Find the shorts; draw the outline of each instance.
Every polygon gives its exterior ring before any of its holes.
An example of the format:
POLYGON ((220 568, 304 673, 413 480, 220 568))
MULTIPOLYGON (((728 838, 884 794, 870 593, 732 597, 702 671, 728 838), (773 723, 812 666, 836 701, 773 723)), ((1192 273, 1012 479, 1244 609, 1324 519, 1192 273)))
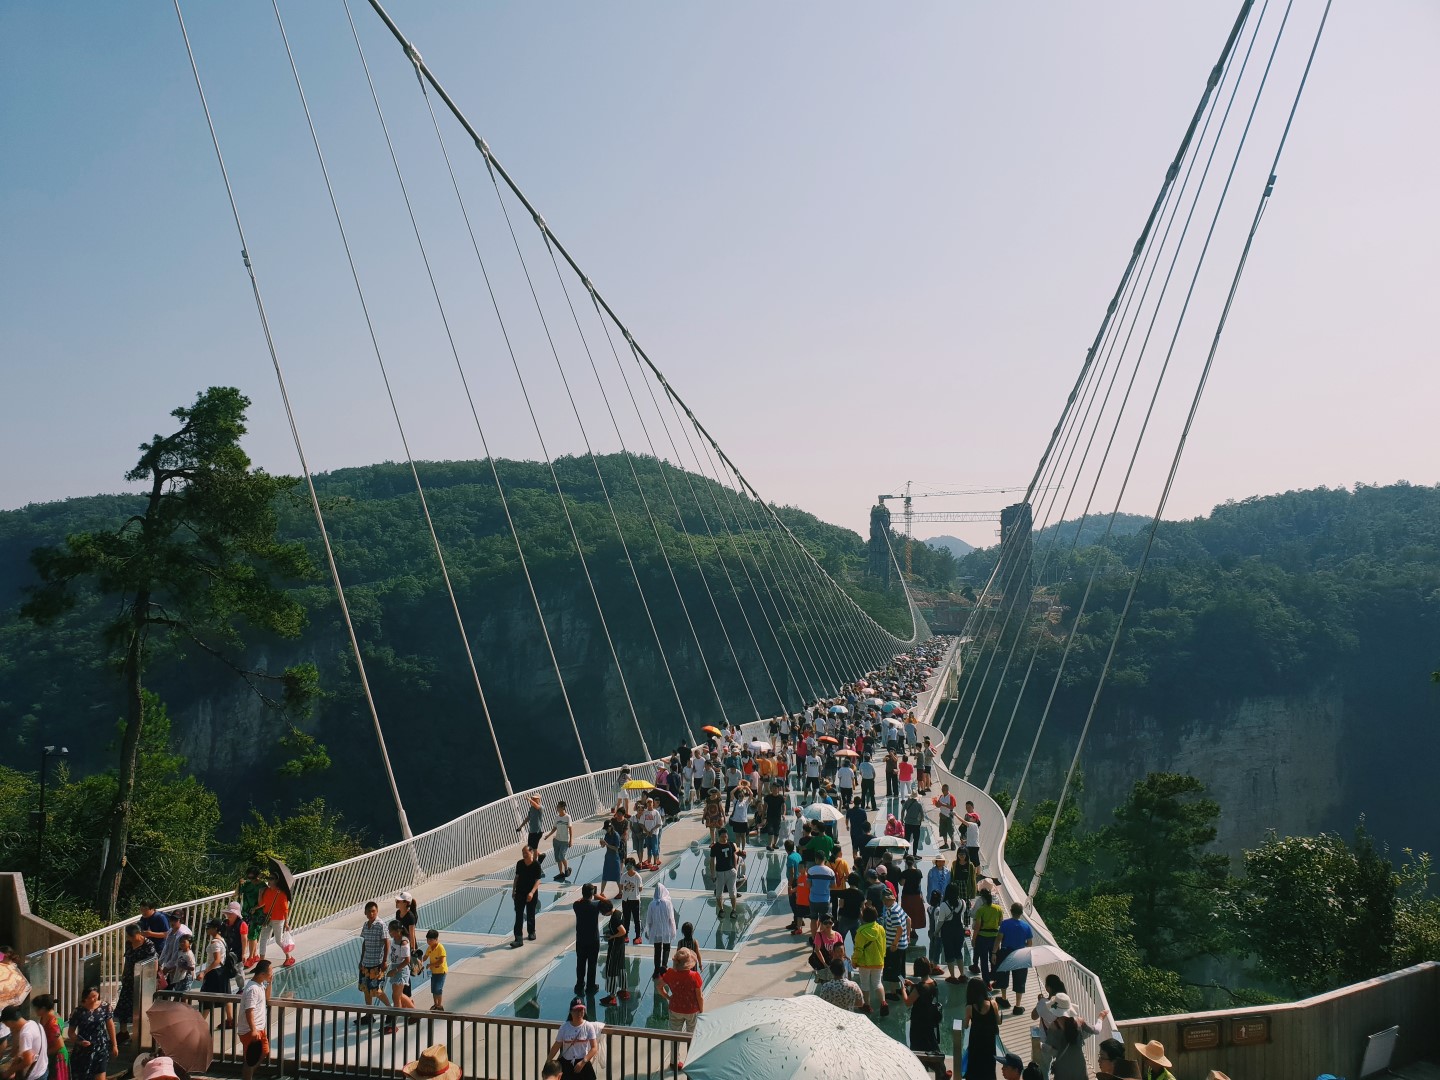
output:
POLYGON ((855 979, 860 987, 867 995, 884 991, 881 985, 882 979, 882 968, 855 968, 855 979))
POLYGON ((570 842, 555 840, 553 843, 553 857, 556 862, 565 862, 567 859, 570 842))
POLYGON ((730 870, 716 872, 714 890, 717 899, 727 892, 735 899, 737 892, 737 870, 730 870))
POLYGON ((696 1025, 697 1014, 675 1013, 669 1013, 668 1024, 669 1030, 694 1033, 696 1025))
POLYGON ((252 1068, 268 1058, 270 1050, 268 1036, 268 1031, 242 1033, 238 1036, 244 1049, 243 1058, 244 1064, 252 1068))
POLYGON ((447 973, 432 973, 429 980, 432 996, 437 998, 443 996, 447 973))

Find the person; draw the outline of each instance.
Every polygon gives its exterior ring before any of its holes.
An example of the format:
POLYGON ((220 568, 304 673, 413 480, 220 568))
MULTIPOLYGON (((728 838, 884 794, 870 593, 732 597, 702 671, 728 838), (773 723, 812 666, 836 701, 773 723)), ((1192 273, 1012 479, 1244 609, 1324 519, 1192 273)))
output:
MULTIPOLYGON (((391 1002, 395 1008, 415 1009, 415 1004, 411 996, 410 964, 412 953, 403 925, 393 918, 388 925, 391 940, 388 975, 391 989, 391 1002)), ((394 1034, 395 1026, 393 1022, 384 1027, 385 1033, 394 1034)), ((414 1017, 407 1022, 415 1022, 414 1017)))
POLYGON ((418 955, 419 949, 417 941, 418 906, 410 892, 402 891, 396 895, 394 921, 401 923, 402 933, 408 943, 412 955, 418 955))
POLYGON ((964 819, 966 830, 966 843, 969 860, 979 870, 981 863, 980 840, 980 831, 981 819, 976 811, 973 801, 967 800, 965 804, 965 812, 964 819))
POLYGON ((196 975, 196 959, 193 949, 193 935, 185 934, 180 938, 174 966, 167 980, 168 988, 177 993, 184 993, 188 991, 196 975))
POLYGON ((571 1001, 566 1019, 559 1027, 556 1038, 549 1051, 548 1060, 558 1060, 561 1067, 561 1076, 567 1080, 597 1080, 593 1062, 600 1049, 600 1030, 597 1025, 586 1020, 586 1006, 584 1000, 578 996, 571 1001))
POLYGON ((955 848, 955 817, 957 801, 954 795, 950 793, 949 784, 942 784, 942 790, 940 795, 933 798, 932 803, 938 809, 938 832, 940 841, 939 850, 944 850, 955 848))
MULTIPOLYGON (((999 946, 995 959, 997 969, 1009 955, 1022 948, 1029 948, 1033 940, 1033 929, 1023 917, 1024 909, 1020 903, 1013 903, 1010 909, 1010 917, 1002 921, 999 928, 999 946)), ((1000 1008, 1011 1008, 1006 993, 1007 987, 1013 984, 1015 994, 1012 1015, 1020 1016, 1025 1011, 1020 1003, 1027 983, 1028 968, 1017 968, 1013 971, 996 971, 993 985, 1000 991, 1000 1008)))
POLYGON ((964 1076, 966 1080, 995 1080, 996 1051, 1000 1029, 1000 1017, 998 1008, 992 999, 984 980, 973 976, 967 983, 963 1027, 969 1034, 967 1064, 964 1076))
POLYGON ((844 937, 834 930, 834 918, 827 909, 819 921, 818 929, 811 935, 811 953, 807 960, 818 984, 831 978, 830 965, 834 959, 844 959, 844 937))
POLYGON ((71 1015, 68 1024, 68 1037, 72 1045, 71 1073, 74 1080, 105 1080, 110 1059, 118 1054, 118 1040, 113 1015, 109 1005, 101 1000, 99 986, 88 987, 80 1003, 71 1015))
POLYGON ((848 1012, 860 1011, 864 1002, 864 994, 858 983, 848 978, 846 962, 843 957, 838 957, 830 961, 828 968, 828 978, 823 981, 818 981, 814 990, 816 996, 848 1012))
POLYGON ((607 947, 605 973, 608 995, 599 1002, 605 1006, 614 1006, 621 1000, 629 1000, 625 954, 628 930, 624 917, 620 911, 612 910, 605 932, 607 947))
POLYGON ((614 910, 611 902, 602 895, 597 897, 595 884, 587 882, 582 888, 582 897, 571 905, 576 919, 576 994, 598 992, 597 971, 600 940, 599 917, 610 915, 614 910))
POLYGON ((856 932, 852 960, 856 970, 858 984, 864 996, 859 1012, 871 1013, 877 1000, 884 1016, 889 1014, 882 978, 886 958, 887 940, 884 928, 878 921, 879 913, 874 905, 868 902, 861 908, 861 923, 856 932))
POLYGON ((622 920, 629 933, 633 934, 635 944, 641 944, 641 923, 640 900, 644 880, 638 872, 635 857, 632 855, 625 860, 625 871, 621 879, 621 902, 622 920))
POLYGON ((536 921, 539 885, 543 877, 543 866, 537 861, 535 849, 527 846, 521 849, 521 856, 515 865, 514 878, 512 884, 512 900, 514 908, 513 938, 510 947, 519 948, 523 946, 522 929, 526 931, 529 940, 536 941, 536 921))
POLYGON ((259 958, 258 943, 264 922, 258 917, 259 900, 264 888, 260 870, 252 866, 245 871, 244 877, 237 886, 235 897, 241 908, 242 917, 246 920, 248 929, 243 958, 243 967, 249 970, 259 958))
POLYGON ((45 1032, 39 1023, 23 1017, 16 1005, 8 1005, 0 1013, 0 1039, 6 1038, 10 1040, 10 1060, 7 1075, 12 1080, 44 1080, 49 1070, 49 1058, 48 1045, 45 1032))
POLYGON ((917 983, 907 979, 901 983, 901 998, 910 1009, 910 1020, 909 1043, 911 1050, 919 1054, 936 1055, 943 1053, 940 1046, 940 1028, 942 1021, 942 1009, 938 999, 938 988, 933 978, 926 976, 917 983))
POLYGON ((223 966, 226 982, 225 993, 235 992, 244 987, 244 970, 242 959, 248 940, 248 927, 241 916, 241 904, 237 901, 231 901, 220 919, 222 937, 226 945, 227 951, 223 966))
MULTIPOLYGON (((135 967, 139 963, 156 957, 157 951, 151 931, 147 931, 139 924, 134 924, 127 929, 128 942, 124 953, 120 988, 114 1012, 116 1022, 119 1028, 118 1042, 123 1045, 130 1041, 129 1027, 133 1017, 135 989, 135 967)), ((163 920, 168 933, 168 920, 150 905, 149 910, 153 919, 163 920)), ((228 987, 219 992, 229 993, 228 987)))
POLYGON ((46 1051, 52 1073, 57 1080, 64 1080, 66 1073, 63 1051, 63 1040, 59 1020, 55 1013, 54 997, 46 992, 33 997, 30 1004, 34 1020, 44 1033, 46 1042, 46 1051))
POLYGON ((710 867, 713 878, 717 917, 723 917, 723 895, 728 892, 730 899, 730 914, 734 919, 738 903, 737 880, 738 852, 735 845, 731 843, 726 829, 722 827, 717 834, 717 840, 710 848, 710 867))
POLYGON ((694 927, 692 923, 686 922, 680 926, 680 934, 676 944, 676 950, 682 949, 688 949, 694 956, 697 969, 703 961, 702 955, 694 935, 694 927))
POLYGON ((448 969, 446 948, 440 941, 439 930, 429 929, 426 936, 426 949, 424 955, 424 963, 428 969, 432 1000, 431 1011, 443 1011, 443 995, 448 969))
POLYGON ((973 917, 973 937, 974 957, 971 970, 980 976, 988 986, 990 982, 996 955, 999 947, 999 928, 1004 915, 999 906, 993 903, 991 891, 987 888, 981 888, 973 917))
POLYGON ((241 993, 240 1014, 237 1033, 243 1048, 242 1080, 253 1080, 255 1069, 269 1057, 268 1014, 271 981, 273 976, 270 962, 262 958, 252 969, 251 980, 241 993))
POLYGON ((694 1032, 698 1015, 704 1011, 703 978, 696 969, 698 962, 694 953, 683 947, 676 950, 674 966, 663 973, 657 986, 657 993, 666 1002, 669 1014, 668 1026, 671 1031, 694 1032))
POLYGON ((1172 1064, 1166 1055, 1164 1044, 1153 1039, 1144 1044, 1138 1043, 1132 1044, 1141 1061, 1140 1071, 1144 1080, 1175 1080, 1171 1072, 1172 1064))
POLYGON ((1096 1034, 1096 1029, 1082 1019, 1066 994, 1055 994, 1048 1004, 1053 1018, 1045 1037, 1051 1053, 1051 1076, 1056 1080, 1088 1080, 1090 1075, 1083 1048, 1084 1040, 1096 1034))
POLYGON ((555 881, 567 883, 569 879, 570 867, 568 860, 568 852, 573 838, 573 821, 568 813, 566 801, 557 802, 555 823, 546 837, 552 838, 552 855, 555 861, 557 873, 553 876, 555 881))
POLYGON ((645 935, 653 943, 654 957, 654 979, 659 980, 669 964, 670 952, 676 933, 675 907, 669 893, 664 885, 657 883, 653 889, 652 900, 645 913, 645 935))
POLYGON ((812 937, 819 932, 820 925, 822 918, 831 918, 831 892, 836 876, 832 868, 823 863, 813 863, 806 869, 805 874, 809 884, 809 913, 811 922, 810 931, 812 937))
POLYGON ((654 798, 646 800, 644 809, 638 818, 643 830, 644 852, 644 865, 647 869, 655 870, 660 868, 660 845, 665 819, 654 798))
POLYGON ((281 886, 279 876, 272 876, 269 883, 262 892, 257 910, 263 918, 259 949, 259 958, 266 959, 269 942, 273 940, 287 955, 282 967, 291 967, 296 963, 292 949, 286 949, 286 927, 290 906, 290 898, 281 886))
POLYGON ((599 899, 605 900, 605 886, 613 881, 617 886, 616 898, 619 899, 622 867, 623 836, 615 819, 611 818, 606 821, 601 842, 604 853, 599 899))
MULTIPOLYGON (((175 910, 168 914, 169 930, 164 940, 159 947, 158 969, 163 981, 163 989, 173 989, 174 971, 178 961, 179 943, 181 936, 194 934, 183 922, 183 911, 175 910)), ((243 928, 237 938, 234 948, 238 966, 244 943, 243 928)), ((235 902, 232 906, 238 909, 239 905, 235 902)))
MULTIPOLYGON (((365 905, 364 911, 366 920, 360 929, 359 979, 357 984, 364 995, 366 1006, 372 1006, 376 1000, 387 1007, 391 1004, 385 990, 385 977, 389 964, 389 935, 386 925, 378 919, 378 903, 371 901, 365 905)), ((356 1024, 368 1024, 373 1022, 373 1015, 367 1012, 356 1017, 356 1024)))

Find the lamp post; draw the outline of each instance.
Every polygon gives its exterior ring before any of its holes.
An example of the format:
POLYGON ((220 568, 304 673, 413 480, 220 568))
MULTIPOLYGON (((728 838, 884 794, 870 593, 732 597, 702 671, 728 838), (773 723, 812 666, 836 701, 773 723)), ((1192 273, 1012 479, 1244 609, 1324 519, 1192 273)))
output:
POLYGON ((43 746, 39 786, 39 809, 36 816, 37 856, 34 893, 36 910, 40 908, 41 885, 44 863, 44 838, 46 821, 45 802, 47 781, 48 761, 51 756, 66 757, 69 752, 67 747, 43 746))

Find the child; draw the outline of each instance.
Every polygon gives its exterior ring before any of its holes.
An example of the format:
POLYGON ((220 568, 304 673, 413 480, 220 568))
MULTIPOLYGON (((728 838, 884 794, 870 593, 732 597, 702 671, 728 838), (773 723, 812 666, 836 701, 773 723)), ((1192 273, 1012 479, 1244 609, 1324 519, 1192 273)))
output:
POLYGON ((630 996, 628 991, 625 961, 625 951, 628 932, 622 913, 617 910, 611 914, 605 935, 608 945, 605 969, 608 995, 599 1002, 603 1006, 614 1006, 621 1000, 628 1000, 630 996))
MULTIPOLYGON (((391 939, 389 977, 392 991, 391 1000, 395 1008, 415 1009, 415 1004, 410 994, 410 971, 411 949, 403 924, 397 920, 391 920, 387 926, 391 939)), ((396 1026, 392 1023, 383 1028, 385 1033, 393 1034, 396 1026)), ((406 1021, 412 1023, 419 1019, 411 1017, 406 1021)))
POLYGON ((637 869, 636 858, 632 855, 625 860, 625 873, 620 882, 622 905, 622 921, 629 931, 634 934, 634 944, 641 945, 640 899, 643 880, 637 869))
POLYGON ((248 923, 248 932, 245 944, 244 968, 251 968, 259 958, 259 941, 264 925, 263 919, 258 919, 256 915, 264 885, 260 877, 260 871, 253 867, 246 871, 245 878, 237 887, 236 896, 241 906, 242 916, 248 923))
POLYGON ((425 963, 429 970, 433 1003, 430 1011, 443 1011, 443 995, 448 967, 445 947, 439 941, 439 931, 432 929, 426 933, 427 946, 424 956, 425 963))
POLYGON ((682 924, 680 937, 676 943, 676 952, 680 949, 687 949, 694 953, 697 969, 701 962, 700 950, 695 939, 693 922, 686 922, 682 924))
POLYGON ((172 971, 170 977, 169 989, 179 993, 187 992, 196 972, 196 959, 193 952, 193 937, 187 933, 180 937, 172 971))

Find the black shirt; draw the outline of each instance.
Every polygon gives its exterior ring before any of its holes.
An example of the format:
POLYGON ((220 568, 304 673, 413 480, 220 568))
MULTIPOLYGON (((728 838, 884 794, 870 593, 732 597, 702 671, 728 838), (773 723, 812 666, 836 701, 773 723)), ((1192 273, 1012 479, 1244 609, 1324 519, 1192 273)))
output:
POLYGON ((714 861, 714 867, 716 874, 736 869, 736 861, 737 849, 733 843, 726 842, 713 844, 710 849, 711 857, 714 861))
POLYGON ((522 859, 516 862, 514 890, 514 895, 518 897, 526 897, 543 877, 543 866, 538 860, 533 860, 528 864, 522 859))

